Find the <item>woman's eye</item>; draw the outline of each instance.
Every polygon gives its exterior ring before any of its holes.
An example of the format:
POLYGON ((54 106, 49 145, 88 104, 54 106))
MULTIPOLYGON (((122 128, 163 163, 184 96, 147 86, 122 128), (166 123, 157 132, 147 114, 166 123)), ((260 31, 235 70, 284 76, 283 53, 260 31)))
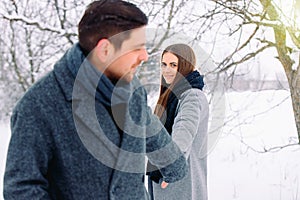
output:
POLYGON ((161 63, 161 67, 165 68, 166 66, 166 64, 165 63, 161 63))

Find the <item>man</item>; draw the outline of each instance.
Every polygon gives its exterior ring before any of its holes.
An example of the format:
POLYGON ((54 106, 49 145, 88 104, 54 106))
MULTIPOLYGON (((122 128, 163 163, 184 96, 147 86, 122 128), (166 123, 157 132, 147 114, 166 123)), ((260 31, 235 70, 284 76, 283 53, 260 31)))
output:
POLYGON ((148 55, 145 49, 145 27, 147 23, 147 18, 144 13, 133 4, 119 0, 101 0, 90 3, 79 24, 79 43, 74 45, 55 65, 53 70, 29 89, 14 109, 11 121, 11 127, 12 135, 8 151, 4 182, 4 199, 98 199, 131 200, 149 199, 144 186, 145 162, 145 153, 155 166, 160 166, 164 181, 170 183, 182 179, 186 173, 186 162, 178 147, 174 144, 166 131, 154 116, 150 114, 147 104, 145 89, 140 85, 134 74, 140 63, 148 59, 148 55))

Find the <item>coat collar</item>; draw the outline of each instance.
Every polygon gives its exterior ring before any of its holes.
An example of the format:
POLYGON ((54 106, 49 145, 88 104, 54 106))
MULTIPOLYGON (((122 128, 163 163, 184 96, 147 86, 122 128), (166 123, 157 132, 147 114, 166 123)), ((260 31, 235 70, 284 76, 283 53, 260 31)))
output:
POLYGON ((77 43, 67 50, 60 60, 57 61, 54 66, 54 74, 64 94, 66 100, 70 102, 73 98, 74 100, 73 93, 73 89, 76 75, 75 72, 78 71, 83 62, 86 60, 86 56, 83 53, 79 44, 80 43, 77 43))
POLYGON ((72 101, 73 86, 75 81, 75 80, 72 75, 68 68, 65 66, 59 65, 61 66, 55 65, 54 68, 54 75, 59 84, 60 88, 61 88, 63 93, 66 100, 67 101, 72 101))

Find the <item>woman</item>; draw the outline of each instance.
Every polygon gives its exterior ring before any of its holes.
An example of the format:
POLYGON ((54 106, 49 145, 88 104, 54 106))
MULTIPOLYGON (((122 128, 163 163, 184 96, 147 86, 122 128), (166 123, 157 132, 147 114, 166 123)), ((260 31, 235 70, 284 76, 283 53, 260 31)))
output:
POLYGON ((184 154, 189 164, 189 171, 186 177, 180 181, 175 183, 166 183, 158 170, 152 171, 156 167, 148 163, 148 176, 149 174, 148 188, 152 199, 159 200, 207 200, 207 160, 205 154, 207 147, 207 133, 209 106, 205 94, 201 91, 204 85, 202 76, 195 69, 196 61, 195 54, 190 46, 183 44, 175 44, 167 47, 163 52, 161 59, 161 67, 162 73, 160 95, 154 112, 160 119, 176 143, 184 154))

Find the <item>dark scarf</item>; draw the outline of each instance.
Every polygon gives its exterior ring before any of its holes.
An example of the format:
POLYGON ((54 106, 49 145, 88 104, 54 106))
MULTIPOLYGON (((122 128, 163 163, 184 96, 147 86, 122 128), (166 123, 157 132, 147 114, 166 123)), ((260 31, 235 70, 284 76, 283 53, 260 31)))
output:
POLYGON ((129 83, 123 82, 119 82, 115 85, 101 72, 94 67, 92 65, 84 55, 81 50, 79 44, 75 44, 66 54, 67 60, 72 61, 67 64, 68 68, 71 72, 74 78, 76 78, 77 83, 80 83, 91 95, 95 95, 96 99, 106 106, 112 106, 117 105, 123 103, 128 103, 130 97, 136 89, 140 87, 140 84, 136 77, 129 83))
MULTIPOLYGON (((179 81, 174 87, 168 98, 167 102, 166 115, 163 115, 160 119, 166 129, 171 136, 172 132, 172 127, 174 123, 174 120, 176 116, 176 110, 181 94, 187 90, 192 88, 196 88, 202 90, 204 86, 203 75, 202 77, 198 71, 194 71, 190 73, 189 73, 186 77, 179 81)), ((159 181, 162 177, 162 176, 159 170, 153 170, 158 168, 149 162, 148 162, 147 169, 148 172, 147 173, 152 181, 159 183, 159 181)), ((163 89, 164 92, 167 88, 167 84, 163 89)))

